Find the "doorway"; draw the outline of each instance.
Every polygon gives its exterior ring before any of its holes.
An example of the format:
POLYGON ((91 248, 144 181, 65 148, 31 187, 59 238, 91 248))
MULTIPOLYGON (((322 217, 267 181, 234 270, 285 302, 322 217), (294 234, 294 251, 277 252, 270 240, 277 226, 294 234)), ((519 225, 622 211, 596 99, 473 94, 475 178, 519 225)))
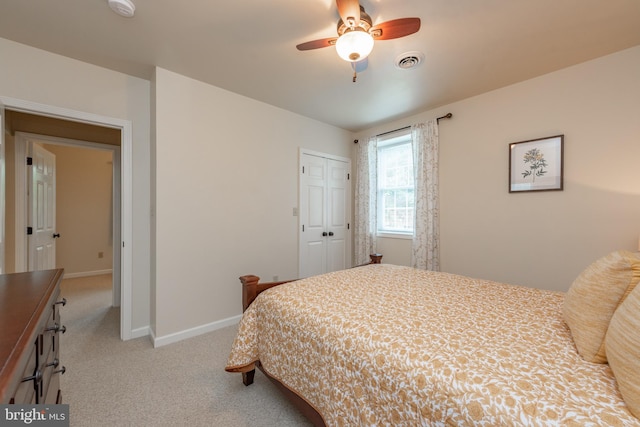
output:
MULTIPOLYGON (((65 268, 65 278, 107 274, 112 274, 112 305, 118 308, 121 304, 121 281, 119 263, 121 246, 113 244, 120 241, 120 146, 21 132, 15 132, 13 151, 15 152, 15 177, 23 177, 29 174, 24 158, 30 147, 39 147, 50 152, 55 157, 58 172, 55 180, 57 209, 55 253, 59 256, 57 265, 65 268)), ((7 210, 15 204, 15 271, 32 270, 32 249, 29 241, 37 231, 32 222, 24 222, 33 209, 29 209, 26 216, 22 211, 34 195, 28 195, 28 187, 24 187, 24 178, 15 181, 15 200, 7 199, 7 210), (32 226, 32 235, 28 236, 22 231, 32 226)))
MULTIPOLYGON (((114 177, 119 177, 119 204, 114 207, 114 217, 113 229, 118 231, 117 238, 114 232, 113 246, 114 250, 113 263, 113 273, 120 278, 120 294, 114 298, 121 307, 120 314, 120 339, 127 340, 133 338, 132 327, 132 255, 131 251, 132 231, 131 227, 132 221, 132 175, 131 164, 132 142, 132 126, 130 121, 118 119, 46 105, 33 103, 0 96, 0 105, 4 105, 5 113, 27 114, 42 118, 44 121, 53 120, 59 128, 72 128, 78 126, 93 126, 100 129, 117 133, 119 146, 112 160, 120 165, 119 171, 114 173, 114 177), (117 217, 121 218, 119 222, 114 222, 117 217)), ((4 167, 9 167, 6 157, 2 162, 4 167)), ((9 251, 6 247, 5 259, 10 257, 9 251)), ((10 235, 10 230, 5 230, 6 236, 10 235)), ((3 114, 5 123, 7 114, 3 114)), ((4 214, 11 215, 10 211, 4 214)), ((64 136, 56 135, 61 138, 64 136)))

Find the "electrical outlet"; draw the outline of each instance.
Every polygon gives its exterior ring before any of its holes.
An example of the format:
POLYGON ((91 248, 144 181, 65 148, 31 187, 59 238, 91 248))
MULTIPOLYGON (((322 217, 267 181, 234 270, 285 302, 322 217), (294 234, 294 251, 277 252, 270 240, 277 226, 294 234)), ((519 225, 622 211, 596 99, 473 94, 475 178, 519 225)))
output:
POLYGON ((273 278, 272 282, 273 281, 275 282, 279 281, 279 277, 278 275, 274 275, 273 278))

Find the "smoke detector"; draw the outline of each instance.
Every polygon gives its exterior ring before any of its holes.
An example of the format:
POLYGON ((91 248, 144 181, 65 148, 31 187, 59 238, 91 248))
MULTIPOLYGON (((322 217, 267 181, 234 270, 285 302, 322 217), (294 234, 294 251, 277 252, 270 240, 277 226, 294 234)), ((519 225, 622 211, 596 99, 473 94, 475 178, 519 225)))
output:
POLYGON ((395 62, 395 66, 400 69, 411 69, 417 67, 423 60, 425 55, 420 52, 415 51, 411 52, 407 52, 400 55, 396 58, 395 62))
POLYGON ((128 0, 108 0, 108 3, 111 9, 117 14, 121 16, 129 18, 134 16, 135 10, 135 6, 132 1, 128 0))

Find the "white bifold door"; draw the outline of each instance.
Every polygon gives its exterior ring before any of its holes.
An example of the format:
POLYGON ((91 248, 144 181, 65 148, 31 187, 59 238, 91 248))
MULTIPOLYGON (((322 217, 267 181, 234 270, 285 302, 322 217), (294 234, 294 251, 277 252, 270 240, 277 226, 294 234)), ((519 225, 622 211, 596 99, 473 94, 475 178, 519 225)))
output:
POLYGON ((306 277, 351 267, 351 203, 350 160, 319 153, 301 152, 300 157, 301 166, 300 170, 299 225, 299 277, 306 277))

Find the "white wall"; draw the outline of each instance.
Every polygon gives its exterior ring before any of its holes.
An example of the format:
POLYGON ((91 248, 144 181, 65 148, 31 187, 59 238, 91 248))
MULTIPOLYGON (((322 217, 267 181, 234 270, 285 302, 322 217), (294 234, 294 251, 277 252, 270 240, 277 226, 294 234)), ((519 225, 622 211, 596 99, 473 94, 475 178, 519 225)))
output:
POLYGON ((155 163, 155 237, 155 283, 152 320, 157 345, 211 329, 241 313, 241 289, 238 276, 254 273, 268 281, 276 274, 282 279, 297 277, 297 218, 292 215, 298 199, 298 155, 300 147, 350 158, 352 138, 348 132, 162 69, 157 68, 155 75, 155 163))
POLYGON ((56 267, 65 269, 65 276, 75 273, 84 274, 111 270, 113 265, 113 204, 112 200, 113 172, 113 152, 44 143, 43 147, 55 155, 56 165, 56 231, 62 235, 56 242, 56 267))
MULTIPOLYGON (((442 270, 471 276, 536 287, 565 291, 576 277, 589 263, 613 250, 620 249, 637 250, 640 225, 640 46, 591 61, 362 132, 356 138, 362 138, 453 112, 453 119, 440 121, 441 258, 442 270), (508 143, 565 134, 564 191, 508 194, 508 143)), ((378 250, 383 253, 385 247, 394 248, 410 258, 394 257, 398 263, 409 264, 411 255, 405 246, 411 243, 382 241, 378 250)))
POLYGON ((150 82, 57 55, 0 38, 0 96, 119 119, 132 121, 133 143, 133 225, 133 239, 132 246, 133 262, 132 329, 146 328, 149 324, 149 233, 150 227, 149 212, 150 164, 149 160, 150 82))

